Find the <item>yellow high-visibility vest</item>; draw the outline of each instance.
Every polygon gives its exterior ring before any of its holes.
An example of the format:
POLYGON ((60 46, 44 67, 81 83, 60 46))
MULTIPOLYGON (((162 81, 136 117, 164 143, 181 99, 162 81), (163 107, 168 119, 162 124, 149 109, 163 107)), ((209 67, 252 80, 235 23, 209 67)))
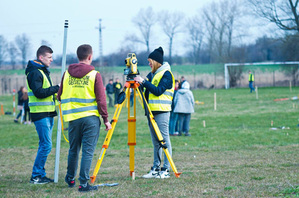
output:
POLYGON ((118 89, 122 88, 121 87, 121 84, 120 83, 116 83, 116 86, 114 86, 118 89))
POLYGON ((153 85, 158 86, 161 79, 166 71, 168 71, 171 73, 172 77, 172 87, 171 89, 167 89, 164 93, 159 96, 157 96, 149 92, 149 102, 148 100, 149 106, 151 111, 171 111, 171 108, 173 96, 174 92, 175 82, 174 78, 170 70, 169 70, 166 69, 159 72, 153 77, 152 81, 151 81, 153 85))
MULTIPOLYGON (((30 113, 36 113, 47 112, 51 112, 55 111, 55 103, 53 95, 49 96, 45 98, 39 98, 35 97, 35 96, 30 88, 27 79, 28 96, 29 100, 28 105, 30 109, 30 113)), ((51 87, 51 84, 48 79, 44 72, 42 70, 38 69, 41 73, 43 77, 43 84, 42 88, 47 88, 51 87)))
POLYGON ((76 78, 71 76, 67 70, 65 73, 63 83, 63 91, 61 95, 62 113, 63 117, 66 122, 78 119, 80 118, 94 115, 99 117, 99 114, 97 106, 96 98, 94 90, 95 79, 98 72, 93 70, 81 78, 76 78))
POLYGON ((247 81, 254 81, 254 75, 253 74, 249 74, 249 80, 247 81))

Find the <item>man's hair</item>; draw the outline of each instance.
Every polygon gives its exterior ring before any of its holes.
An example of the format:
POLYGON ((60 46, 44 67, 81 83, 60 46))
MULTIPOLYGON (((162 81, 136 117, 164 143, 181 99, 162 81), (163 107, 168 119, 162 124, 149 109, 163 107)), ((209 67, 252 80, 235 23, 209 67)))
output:
POLYGON ((45 45, 43 45, 39 47, 36 54, 37 58, 38 59, 40 55, 44 55, 43 56, 47 53, 51 53, 52 55, 53 51, 50 47, 49 47, 45 45))
POLYGON ((87 44, 82 44, 84 45, 80 45, 77 49, 77 56, 79 60, 80 61, 85 60, 89 57, 88 56, 92 54, 92 48, 91 46, 87 44))

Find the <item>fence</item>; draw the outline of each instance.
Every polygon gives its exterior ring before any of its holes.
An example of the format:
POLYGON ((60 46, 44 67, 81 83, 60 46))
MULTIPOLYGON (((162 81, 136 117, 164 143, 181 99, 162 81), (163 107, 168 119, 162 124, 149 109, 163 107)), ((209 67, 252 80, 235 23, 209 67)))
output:
MULTIPOLYGON (((221 73, 204 74, 195 73, 191 74, 185 74, 184 76, 186 80, 190 83, 191 89, 198 89, 225 88, 225 82, 224 75, 221 73)), ((286 76, 282 71, 264 72, 257 70, 254 72, 255 78, 255 86, 262 87, 289 86, 292 80, 291 76, 286 76)), ((1 84, 0 89, 0 95, 11 94, 13 89, 19 90, 20 86, 26 86, 26 75, 15 75, 0 75, 0 80, 1 84)), ((126 76, 121 73, 105 72, 101 72, 102 77, 104 85, 108 84, 109 79, 119 78, 122 85, 126 80, 126 76)), ((237 87, 248 87, 248 74, 243 72, 241 79, 237 81, 237 87)), ((51 73, 51 77, 53 81, 53 84, 58 84, 61 80, 61 73, 51 73)), ((179 79, 183 74, 177 72, 173 72, 175 79, 179 79)), ((299 85, 299 81, 297 81, 291 85, 299 85)), ((143 73, 140 75, 144 76, 147 74, 143 73)))

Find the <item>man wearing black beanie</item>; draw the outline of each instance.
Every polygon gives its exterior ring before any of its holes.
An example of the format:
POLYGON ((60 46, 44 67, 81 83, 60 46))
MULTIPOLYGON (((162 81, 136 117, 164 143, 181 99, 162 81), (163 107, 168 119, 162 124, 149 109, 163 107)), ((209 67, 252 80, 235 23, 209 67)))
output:
MULTIPOLYGON (((152 70, 147 76, 147 80, 143 79, 142 77, 138 76, 134 78, 135 81, 140 83, 145 89, 145 97, 153 114, 162 136, 165 141, 167 147, 170 155, 172 155, 172 151, 171 144, 169 136, 169 120, 174 90, 175 81, 173 76, 171 72, 170 66, 167 62, 163 62, 163 57, 164 53, 162 47, 159 47, 149 54, 148 58, 149 64, 152 70)), ((162 148, 161 148, 157 137, 153 127, 149 123, 149 127, 154 148, 154 161, 150 171, 148 174, 143 175, 143 178, 169 178, 170 176, 169 172, 170 164, 165 154, 164 155, 164 162, 162 167, 161 162, 162 148)))

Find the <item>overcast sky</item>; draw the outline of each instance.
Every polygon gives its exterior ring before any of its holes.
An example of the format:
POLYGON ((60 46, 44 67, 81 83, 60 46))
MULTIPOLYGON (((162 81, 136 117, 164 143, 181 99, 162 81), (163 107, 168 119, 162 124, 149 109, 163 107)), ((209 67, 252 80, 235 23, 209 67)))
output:
MULTIPOLYGON (((98 28, 100 17, 102 20, 102 26, 104 27, 102 35, 103 39, 103 53, 106 55, 120 48, 123 41, 126 35, 139 31, 132 25, 132 18, 137 15, 138 11, 142 8, 146 8, 150 6, 156 11, 166 10, 173 11, 182 11, 188 16, 193 16, 203 6, 212 0, 144 0, 117 0, 119 1, 109 0, 102 1, 98 0, 51 0, 47 1, 35 0, 0 0, 0 35, 2 35, 9 41, 13 41, 18 34, 26 33, 29 37, 32 44, 32 52, 29 58, 33 58, 37 48, 41 45, 41 40, 45 40, 50 44, 54 51, 54 56, 62 53, 64 24, 65 19, 69 19, 69 24, 67 46, 67 53, 75 53, 76 49, 80 44, 87 43, 92 45, 92 46, 97 57, 99 53, 99 33, 98 28)), ((161 45, 166 45, 166 43, 161 43, 161 45)), ((159 46, 151 46, 154 48, 159 46)))
MULTIPOLYGON (((34 59, 37 48, 41 45, 41 41, 44 40, 48 42, 54 51, 54 56, 62 53, 63 44, 64 24, 65 19, 69 20, 69 24, 67 46, 67 53, 75 53, 78 46, 86 43, 92 45, 96 59, 99 54, 99 19, 102 18, 102 24, 103 54, 107 55, 117 50, 122 46, 125 36, 136 32, 139 36, 139 30, 133 25, 132 20, 138 13, 141 8, 147 9, 150 5, 156 13, 163 10, 184 12, 187 17, 191 17, 198 13, 201 8, 212 2, 212 0, 117 0, 53 0, 43 1, 39 0, 0 0, 0 35, 4 36, 7 41, 14 41, 15 37, 24 33, 30 38, 32 44, 29 59, 34 59)), ((157 28, 154 28, 154 37, 151 43, 151 50, 157 47, 162 46, 166 52, 168 49, 168 40, 162 32, 157 32, 157 28)), ((173 54, 178 54, 185 51, 184 46, 184 40, 176 37, 174 41, 173 54)), ((247 25, 246 32, 251 40, 255 40, 253 34, 260 36, 264 33, 259 26, 254 34, 249 30, 247 25)), ((141 50, 146 50, 144 45, 141 50)), ((251 26, 254 21, 250 21, 251 26)), ((213 0, 218 2, 220 0, 213 0)))

